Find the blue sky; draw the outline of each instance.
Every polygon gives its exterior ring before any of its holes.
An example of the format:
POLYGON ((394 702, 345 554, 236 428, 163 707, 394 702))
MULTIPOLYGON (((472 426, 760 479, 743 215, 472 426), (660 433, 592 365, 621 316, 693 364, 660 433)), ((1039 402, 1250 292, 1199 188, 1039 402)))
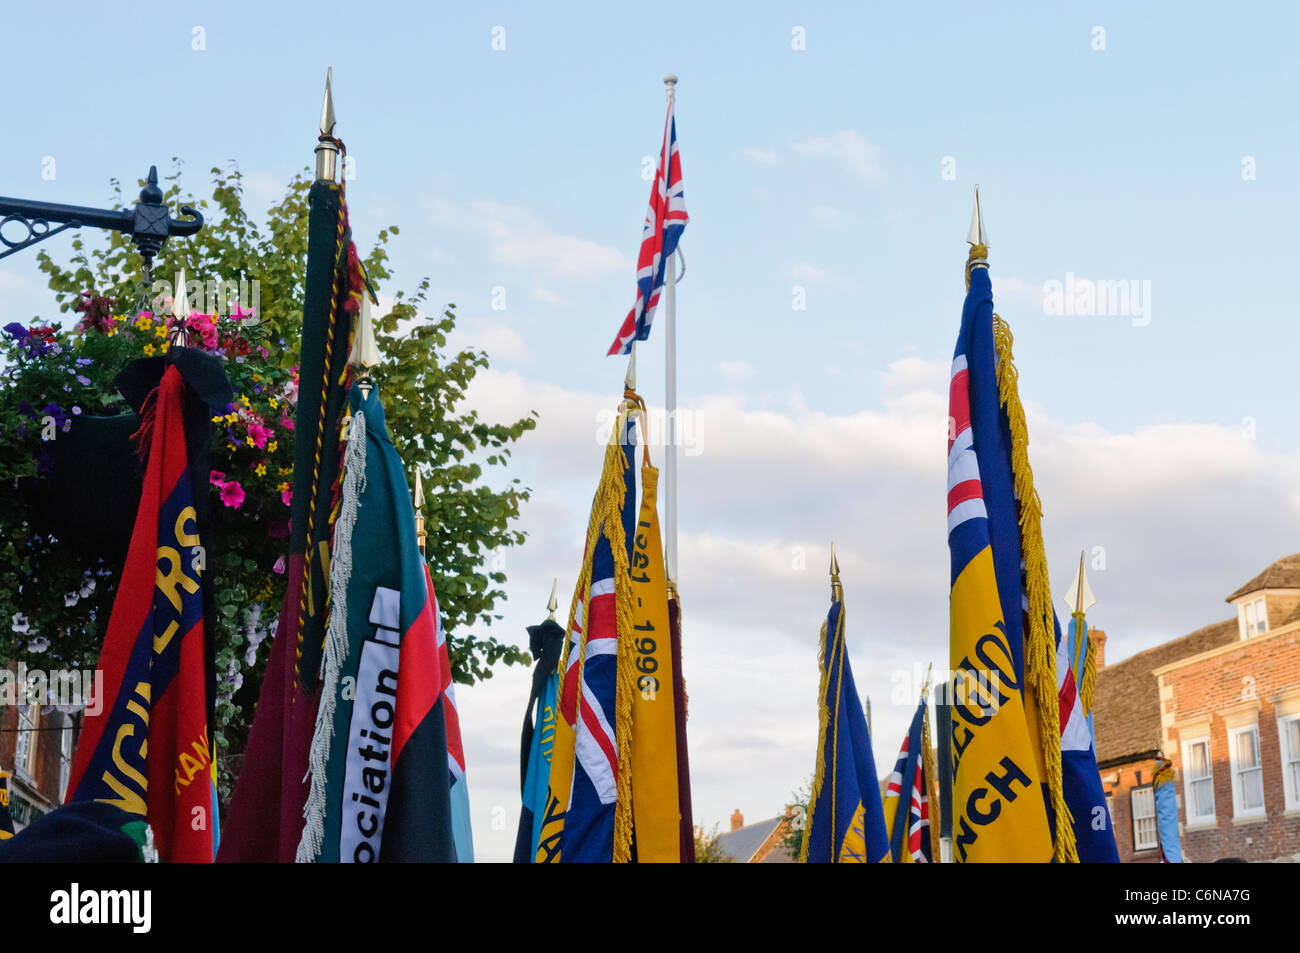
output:
MULTIPOLYGON (((1093 582, 1117 658, 1230 614, 1221 597, 1294 546, 1300 503, 1291 484, 1300 438, 1292 422, 1295 229, 1300 148, 1292 115, 1300 68, 1291 48, 1298 17, 1288 6, 1090 5, 682 4, 651 24, 645 6, 596 4, 374 4, 313 18, 269 4, 68 5, 60 17, 30 4, 6 12, 7 75, 36 77, 7 101, 0 193, 55 201, 102 205, 110 176, 129 180, 180 155, 197 190, 211 165, 238 160, 254 203, 268 204, 291 175, 311 162, 325 67, 333 65, 339 132, 357 163, 348 198, 360 243, 394 223, 392 292, 431 277, 431 302, 455 301, 464 321, 460 342, 486 346, 495 365, 474 398, 485 411, 544 415, 513 471, 539 492, 523 518, 530 544, 507 556, 510 598, 502 638, 537 620, 554 576, 570 587, 600 453, 589 436, 593 415, 616 399, 624 362, 601 356, 634 296, 633 267, 648 190, 641 161, 659 147, 665 71, 679 74, 677 121, 689 212, 679 313, 680 403, 700 412, 703 453, 682 463, 682 591, 687 606, 698 817, 720 823, 738 805, 753 819, 773 814, 812 767, 816 630, 825 607, 824 551, 833 533, 841 550, 859 685, 874 696, 879 764, 891 763, 911 708, 881 704, 891 669, 945 657, 942 419, 974 183, 980 183, 1000 312, 1012 323, 1057 588, 1063 593, 1079 549, 1102 547, 1109 561, 1093 582), (1150 282, 1151 321, 1044 315, 1037 289, 1065 276, 1150 282), (817 572, 789 570, 799 546, 817 572), (807 310, 790 307, 796 285, 805 289, 807 310), (57 161, 54 181, 41 179, 44 157, 57 161), (506 310, 492 310, 494 288, 505 289, 506 310)), ((510 774, 528 678, 514 669, 462 693, 482 854, 504 857, 515 812, 510 774)), ((0 298, 8 320, 55 313, 30 251, 0 262, 0 298)), ((643 395, 662 401, 662 343, 656 337, 639 357, 643 395)))

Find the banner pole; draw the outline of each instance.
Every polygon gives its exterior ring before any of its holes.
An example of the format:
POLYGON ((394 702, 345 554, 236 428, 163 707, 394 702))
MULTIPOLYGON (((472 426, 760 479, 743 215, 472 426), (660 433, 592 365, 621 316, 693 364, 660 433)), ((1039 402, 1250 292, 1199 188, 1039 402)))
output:
MULTIPOLYGON (((665 563, 667 580, 672 583, 677 582, 678 555, 677 536, 677 418, 676 407, 676 303, 675 298, 677 266, 675 254, 665 265, 664 310, 664 333, 666 350, 665 367, 665 527, 665 563)), ((667 102, 671 105, 675 100, 676 75, 669 74, 664 77, 667 102)), ((664 168, 663 174, 667 182, 669 170, 664 168)))

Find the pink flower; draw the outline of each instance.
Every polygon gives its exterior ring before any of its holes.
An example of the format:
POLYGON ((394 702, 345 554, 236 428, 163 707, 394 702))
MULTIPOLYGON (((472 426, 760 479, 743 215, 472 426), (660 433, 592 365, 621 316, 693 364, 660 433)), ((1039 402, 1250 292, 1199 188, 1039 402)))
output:
POLYGON ((241 507, 245 497, 245 492, 241 484, 237 481, 230 481, 221 486, 221 498, 224 505, 230 508, 237 509, 241 507))
POLYGON ((212 316, 201 313, 192 313, 189 317, 188 325, 191 330, 198 333, 204 347, 210 349, 215 349, 218 341, 218 335, 215 323, 212 316))
POLYGON ((222 487, 225 485, 225 474, 221 472, 213 470, 210 474, 210 482, 213 486, 222 487))
POLYGON ((272 568, 274 572, 278 574, 284 574, 286 570, 286 565, 285 556, 280 555, 272 568))
POLYGON ((248 429, 249 436, 252 437, 255 446, 259 449, 264 449, 269 441, 274 435, 272 430, 259 423, 254 422, 249 424, 248 429))
POLYGON ((245 310, 237 301, 230 313, 230 317, 237 322, 255 315, 255 309, 251 309, 245 310))
POLYGON ((282 491, 281 495, 282 501, 285 506, 291 506, 292 498, 292 488, 291 486, 282 491))

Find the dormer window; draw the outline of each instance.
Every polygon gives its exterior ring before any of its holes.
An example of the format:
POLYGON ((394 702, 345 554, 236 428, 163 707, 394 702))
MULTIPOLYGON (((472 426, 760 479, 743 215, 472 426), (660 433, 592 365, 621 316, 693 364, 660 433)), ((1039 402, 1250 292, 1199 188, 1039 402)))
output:
POLYGON ((1261 596, 1241 605, 1239 611, 1239 618, 1241 638, 1245 639, 1268 631, 1268 626, 1265 601, 1261 596))

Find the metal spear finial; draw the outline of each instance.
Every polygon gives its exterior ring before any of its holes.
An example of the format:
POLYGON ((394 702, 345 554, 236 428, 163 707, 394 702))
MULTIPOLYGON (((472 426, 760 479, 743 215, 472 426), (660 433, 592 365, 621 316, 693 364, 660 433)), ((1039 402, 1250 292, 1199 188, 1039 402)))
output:
POLYGON ((1085 569, 1085 553, 1081 551, 1079 565, 1074 579, 1066 594, 1066 601, 1072 614, 1082 615, 1092 606, 1096 604, 1096 600, 1087 579, 1085 569))
POLYGON ((182 266, 177 275, 172 308, 173 316, 179 321, 184 321, 190 313, 186 291, 187 282, 184 268, 182 266))
POLYGON ((967 240, 969 244, 987 246, 988 242, 981 210, 978 183, 975 187, 975 197, 971 225, 967 240))
POLYGON ((675 97, 675 86, 678 81, 678 77, 674 74, 669 73, 663 77, 663 81, 666 87, 667 100, 672 101, 675 97))
POLYGON ((548 602, 547 607, 549 613, 548 618, 553 621, 555 620, 555 613, 558 608, 557 592, 558 586, 558 579, 554 579, 553 584, 552 591, 548 602))
POLYGON ((425 528, 425 521, 422 510, 425 500, 420 471, 415 467, 414 491, 413 495, 414 501, 415 521, 418 550, 423 554, 425 550, 427 535, 425 528))
POLYGON ((319 125, 320 135, 316 149, 316 179, 333 182, 336 178, 336 162, 339 149, 334 137, 334 130, 336 122, 332 92, 332 66, 327 71, 327 78, 319 125))
POLYGON ((352 350, 349 357, 349 363, 357 372, 363 396, 367 398, 374 383, 369 374, 369 368, 380 364, 380 356, 374 335, 370 306, 370 299, 367 291, 362 292, 352 350))
POLYGON ((840 601, 842 598, 842 586, 839 577, 839 566, 834 543, 832 542, 831 546, 830 571, 832 590, 832 597, 834 601, 840 601))
POLYGON ((634 340, 630 346, 628 363, 625 378, 625 390, 633 392, 636 390, 636 341, 634 340))

